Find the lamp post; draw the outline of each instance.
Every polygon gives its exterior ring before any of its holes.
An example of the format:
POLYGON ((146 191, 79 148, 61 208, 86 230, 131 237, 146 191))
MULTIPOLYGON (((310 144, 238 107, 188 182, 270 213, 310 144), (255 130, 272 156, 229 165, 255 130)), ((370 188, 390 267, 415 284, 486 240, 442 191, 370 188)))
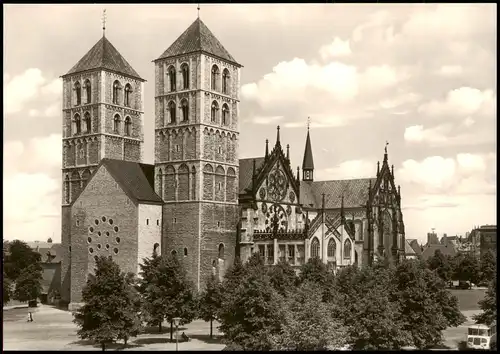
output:
POLYGON ((177 317, 173 318, 174 325, 176 326, 176 351, 178 351, 178 328, 180 321, 181 318, 177 317))

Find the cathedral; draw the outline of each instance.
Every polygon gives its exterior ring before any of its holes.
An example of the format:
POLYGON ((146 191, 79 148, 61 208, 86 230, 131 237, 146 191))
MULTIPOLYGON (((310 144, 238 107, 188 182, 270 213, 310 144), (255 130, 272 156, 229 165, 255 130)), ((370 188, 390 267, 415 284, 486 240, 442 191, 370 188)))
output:
POLYGON ((197 289, 202 288, 206 275, 213 273, 221 278, 237 256, 244 261, 257 251, 270 266, 284 260, 297 269, 311 257, 318 257, 334 271, 348 265, 368 264, 377 257, 386 256, 396 262, 404 258, 405 238, 400 189, 394 183, 394 168, 389 167, 387 145, 382 164, 378 163, 373 178, 323 181, 315 181, 311 131, 307 127, 302 168, 292 169, 288 147, 281 146, 279 126, 273 147, 267 139, 262 145, 263 156, 239 160, 238 146, 239 136, 238 121, 241 66, 198 17, 154 62, 155 70, 155 96, 154 165, 143 164, 144 80, 104 35, 63 78, 63 163, 61 296, 71 310, 81 305, 81 292, 98 256, 111 256, 125 272, 139 273, 141 260, 154 252, 175 255, 184 265, 197 289))

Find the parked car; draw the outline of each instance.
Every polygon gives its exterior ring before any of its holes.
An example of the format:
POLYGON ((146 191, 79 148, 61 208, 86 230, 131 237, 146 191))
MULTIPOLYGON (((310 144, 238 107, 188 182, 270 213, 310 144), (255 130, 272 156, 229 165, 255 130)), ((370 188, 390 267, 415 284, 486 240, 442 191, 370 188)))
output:
POLYGON ((459 283, 457 287, 455 288, 462 289, 470 289, 470 284, 466 281, 459 281, 459 283))

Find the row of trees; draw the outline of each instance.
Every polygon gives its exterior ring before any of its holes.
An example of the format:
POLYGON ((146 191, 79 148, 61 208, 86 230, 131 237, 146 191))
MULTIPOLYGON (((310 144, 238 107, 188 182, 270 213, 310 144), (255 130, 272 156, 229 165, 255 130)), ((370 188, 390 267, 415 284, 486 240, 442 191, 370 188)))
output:
POLYGON ((446 289, 443 281, 421 261, 406 261, 396 266, 382 260, 370 267, 346 267, 335 275, 317 258, 310 259, 301 269, 298 276, 288 263, 280 263, 274 266, 265 266, 259 255, 253 255, 245 265, 237 259, 227 272, 222 283, 212 274, 206 280, 204 290, 197 294, 184 269, 175 256, 160 256, 154 254, 141 265, 141 279, 120 272, 119 267, 110 258, 99 258, 94 276, 90 276, 83 293, 84 306, 75 314, 75 321, 80 327, 78 333, 81 338, 96 340, 104 350, 107 344, 119 340, 126 341, 140 332, 143 323, 160 328, 165 320, 170 324, 170 336, 172 340, 174 317, 180 317, 183 325, 198 317, 210 322, 210 334, 213 334, 213 321, 218 321, 229 349, 262 350, 322 350, 346 347, 362 350, 373 349, 384 350, 399 349, 405 346, 429 348, 442 342, 441 331, 450 326, 458 326, 466 320, 458 309, 458 300, 446 289))
POLYGON ((492 251, 488 251, 483 254, 480 259, 471 254, 467 254, 459 253, 453 257, 447 255, 443 255, 438 249, 433 256, 427 260, 427 264, 430 269, 436 272, 441 279, 447 283, 453 280, 458 281, 464 281, 476 284, 489 284, 496 276, 496 256, 492 251))
POLYGON ((4 305, 13 300, 24 302, 35 300, 39 297, 42 291, 41 283, 42 279, 41 255, 33 250, 24 242, 17 240, 4 244, 3 251, 3 295, 2 300, 4 305))

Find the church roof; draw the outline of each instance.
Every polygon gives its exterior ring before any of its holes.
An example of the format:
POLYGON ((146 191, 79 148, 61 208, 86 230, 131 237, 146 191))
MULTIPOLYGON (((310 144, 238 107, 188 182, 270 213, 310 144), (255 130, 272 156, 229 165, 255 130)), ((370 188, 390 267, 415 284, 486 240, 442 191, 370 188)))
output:
POLYGON ((104 35, 78 62, 65 76, 91 70, 99 69, 108 70, 115 72, 144 81, 139 75, 111 43, 104 35))
POLYGON ((405 254, 408 255, 417 255, 416 251, 414 249, 411 245, 410 241, 408 240, 406 240, 405 245, 405 254))
POLYGON ((158 196, 154 190, 154 165, 145 164, 121 160, 109 159, 106 158, 102 160, 102 164, 105 165, 108 171, 122 188, 128 196, 137 202, 164 203, 160 196, 158 196))
POLYGON ((229 52, 224 47, 203 22, 200 18, 197 18, 157 60, 180 55, 197 52, 204 52, 235 64, 239 65, 229 52))
POLYGON ((253 159, 256 163, 256 170, 260 168, 264 164, 265 158, 263 157, 256 157, 258 158, 253 158, 239 159, 239 193, 244 193, 246 188, 251 188, 253 169, 253 159))
POLYGON ((302 167, 303 170, 313 170, 314 166, 312 150, 309 131, 308 129, 307 135, 305 149, 302 167))
POLYGON ((426 246, 425 246, 423 251, 422 254, 422 260, 426 260, 434 256, 436 251, 439 250, 444 256, 448 255, 452 257, 456 255, 456 251, 454 247, 446 245, 438 244, 430 244, 426 246))
POLYGON ((365 178, 363 179, 350 179, 342 180, 320 181, 307 182, 303 181, 300 182, 300 192, 301 204, 307 207, 322 208, 322 194, 325 193, 325 209, 336 209, 341 207, 341 196, 344 195, 344 208, 358 208, 366 205, 368 198, 368 191, 370 179, 374 185, 375 178, 365 178))

